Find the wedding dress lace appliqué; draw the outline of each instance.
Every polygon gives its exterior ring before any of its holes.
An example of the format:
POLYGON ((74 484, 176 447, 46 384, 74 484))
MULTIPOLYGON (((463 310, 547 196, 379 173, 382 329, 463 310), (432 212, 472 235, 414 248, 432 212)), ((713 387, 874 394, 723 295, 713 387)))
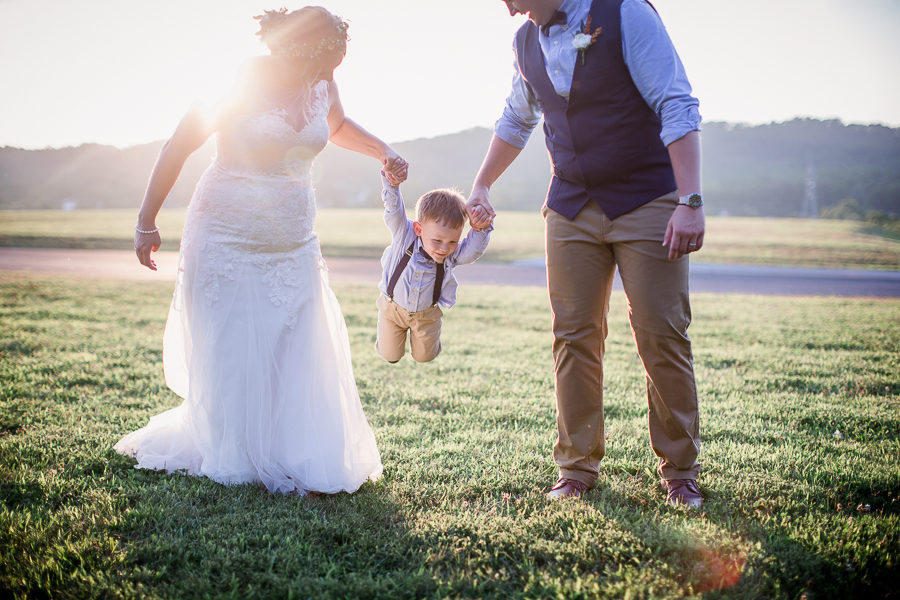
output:
POLYGON ((184 400, 179 406, 151 418, 148 425, 123 437, 115 446, 115 451, 137 458, 137 467, 201 475, 226 484, 259 482, 272 492, 353 492, 366 480, 380 477, 382 466, 374 435, 363 412, 353 374, 345 321, 330 286, 314 227, 316 211, 309 173, 313 159, 328 144, 327 83, 321 82, 313 88, 307 118, 299 131, 289 124, 285 110, 274 108, 240 116, 218 133, 216 159, 200 179, 189 207, 182 241, 176 285, 165 330, 163 358, 166 383, 184 400))

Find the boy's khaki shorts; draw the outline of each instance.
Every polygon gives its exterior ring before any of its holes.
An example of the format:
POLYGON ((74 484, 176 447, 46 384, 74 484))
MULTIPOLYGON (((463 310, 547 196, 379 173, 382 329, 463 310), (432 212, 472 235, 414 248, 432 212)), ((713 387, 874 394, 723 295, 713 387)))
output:
POLYGON ((440 335, 443 312, 438 305, 418 312, 409 312, 381 293, 377 301, 378 315, 376 350, 388 362, 397 362, 405 353, 407 331, 409 331, 411 356, 418 362, 427 362, 433 360, 441 351, 440 335))

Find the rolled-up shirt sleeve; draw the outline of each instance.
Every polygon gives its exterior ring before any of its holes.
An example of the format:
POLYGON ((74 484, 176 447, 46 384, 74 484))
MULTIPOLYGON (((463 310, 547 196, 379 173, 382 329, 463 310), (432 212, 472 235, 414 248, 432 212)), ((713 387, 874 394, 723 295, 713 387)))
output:
POLYGON ((383 185, 382 198, 385 210, 384 216, 384 220, 394 240, 401 239, 406 232, 407 226, 407 218, 404 203, 398 187, 390 184, 386 176, 382 173, 382 181, 383 185))
POLYGON ((524 148, 532 132, 539 122, 542 114, 539 105, 531 88, 522 76, 516 59, 514 63, 514 73, 511 91, 506 101, 506 105, 500 118, 495 124, 494 133, 505 142, 517 148, 524 148))
POLYGON ((699 111, 699 102, 694 96, 683 65, 659 16, 648 3, 642 0, 625 0, 621 6, 621 17, 624 59, 633 80, 643 98, 660 119, 662 125, 660 137, 666 146, 693 131, 700 129, 701 117, 699 111))
POLYGON ((485 253, 490 240, 490 235, 493 230, 493 225, 489 225, 486 229, 478 230, 470 229, 467 235, 459 245, 458 249, 446 260, 452 260, 452 265, 473 263, 485 253))

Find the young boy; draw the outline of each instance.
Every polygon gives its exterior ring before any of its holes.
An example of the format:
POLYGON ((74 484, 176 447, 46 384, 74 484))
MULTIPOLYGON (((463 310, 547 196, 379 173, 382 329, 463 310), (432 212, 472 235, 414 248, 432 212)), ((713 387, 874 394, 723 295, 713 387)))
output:
POLYGON ((396 363, 405 353, 407 331, 410 338, 410 352, 414 360, 424 363, 433 360, 441 350, 440 336, 442 312, 441 307, 451 308, 456 300, 457 281, 452 272, 457 265, 471 263, 481 257, 489 242, 492 225, 480 231, 470 230, 463 241, 459 241, 467 218, 464 198, 454 190, 438 189, 425 193, 416 203, 416 221, 409 220, 398 188, 382 173, 383 186, 384 218, 392 236, 392 244, 385 249, 381 260, 383 271, 379 289, 376 352, 390 363, 396 363))

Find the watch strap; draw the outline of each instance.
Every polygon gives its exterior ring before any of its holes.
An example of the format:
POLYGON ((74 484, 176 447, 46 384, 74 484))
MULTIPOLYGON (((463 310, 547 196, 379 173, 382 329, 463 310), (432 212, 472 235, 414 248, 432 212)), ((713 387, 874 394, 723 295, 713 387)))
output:
POLYGON ((694 193, 678 197, 677 205, 685 205, 694 208, 698 208, 703 206, 703 202, 702 197, 699 193, 694 193))

